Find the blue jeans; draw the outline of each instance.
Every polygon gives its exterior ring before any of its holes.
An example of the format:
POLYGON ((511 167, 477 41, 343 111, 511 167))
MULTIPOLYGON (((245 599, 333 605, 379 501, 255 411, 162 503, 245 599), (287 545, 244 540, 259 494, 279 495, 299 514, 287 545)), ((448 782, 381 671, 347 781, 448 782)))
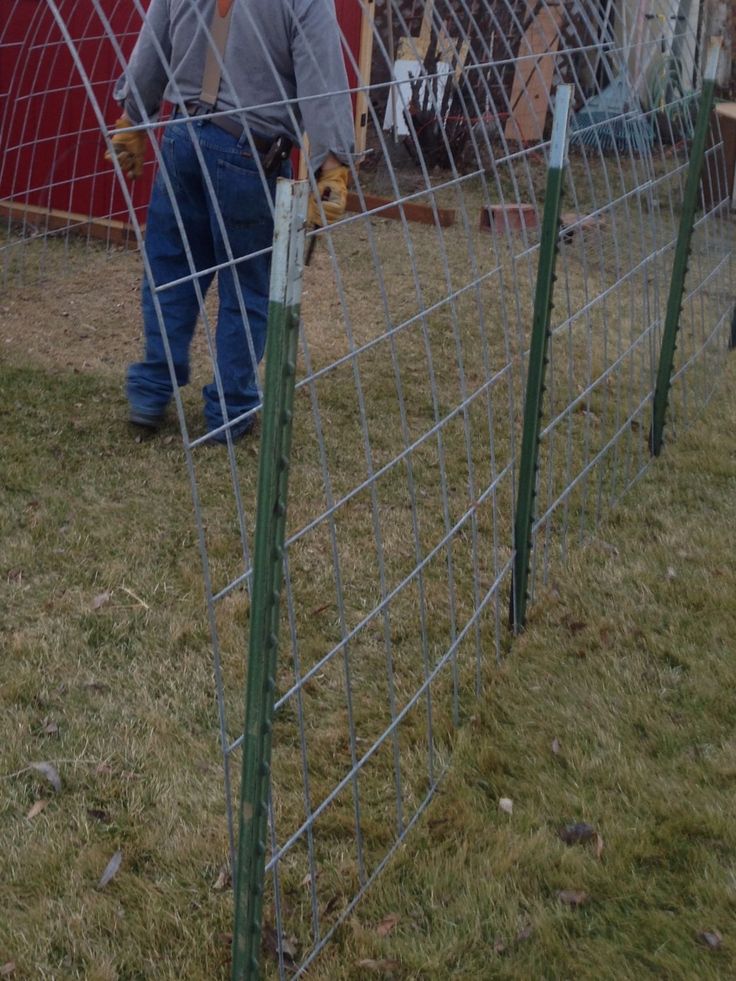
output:
MULTIPOLYGON (((143 276, 142 307, 145 335, 145 359, 128 367, 127 396, 133 411, 154 418, 162 415, 174 392, 161 331, 161 319, 168 339, 177 386, 186 385, 189 379, 189 351, 200 307, 192 273, 229 261, 226 243, 235 259, 271 248, 273 236, 272 204, 277 176, 289 174, 289 161, 267 179, 270 201, 245 137, 239 140, 211 123, 195 119, 191 123, 167 127, 162 144, 163 163, 172 186, 185 236, 181 235, 174 207, 161 173, 156 176, 148 211, 145 252, 156 288, 179 279, 186 281, 156 294, 161 313, 160 321, 148 276, 143 276), (196 139, 221 212, 222 227, 192 140, 196 139), (191 253, 191 265, 186 251, 185 240, 191 253)), ((231 431, 234 438, 253 428, 253 411, 259 402, 256 373, 265 348, 270 269, 270 252, 244 260, 218 272, 219 308, 215 336, 217 365, 228 419, 224 418, 215 380, 203 388, 205 422, 209 431, 238 418, 231 431), (243 318, 240 297, 247 316, 243 318)), ((215 274, 196 277, 204 297, 215 274)))

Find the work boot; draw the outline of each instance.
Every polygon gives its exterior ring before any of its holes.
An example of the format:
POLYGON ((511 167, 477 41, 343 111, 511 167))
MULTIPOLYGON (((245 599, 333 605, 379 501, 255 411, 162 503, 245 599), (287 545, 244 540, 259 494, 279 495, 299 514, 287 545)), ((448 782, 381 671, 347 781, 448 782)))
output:
POLYGON ((131 407, 129 414, 129 422, 134 426, 147 430, 152 434, 156 432, 164 422, 164 413, 155 414, 136 409, 131 407))
MULTIPOLYGON (((253 434, 256 427, 256 421, 254 417, 250 417, 239 425, 230 429, 231 438, 234 444, 253 434)), ((227 435, 226 430, 221 430, 210 435, 206 441, 206 445, 227 445, 227 435)))

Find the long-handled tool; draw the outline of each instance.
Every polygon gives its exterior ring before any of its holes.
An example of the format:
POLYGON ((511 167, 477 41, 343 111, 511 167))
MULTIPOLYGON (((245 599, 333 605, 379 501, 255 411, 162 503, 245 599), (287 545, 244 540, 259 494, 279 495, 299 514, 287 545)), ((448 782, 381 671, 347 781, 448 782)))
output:
MULTIPOLYGON (((317 244, 317 235, 312 234, 309 240, 307 247, 305 259, 305 265, 309 265, 317 244)), ((331 190, 328 186, 323 192, 321 196, 321 201, 324 202, 330 200, 331 190)), ((313 225, 310 230, 313 232, 318 228, 325 226, 313 225)))

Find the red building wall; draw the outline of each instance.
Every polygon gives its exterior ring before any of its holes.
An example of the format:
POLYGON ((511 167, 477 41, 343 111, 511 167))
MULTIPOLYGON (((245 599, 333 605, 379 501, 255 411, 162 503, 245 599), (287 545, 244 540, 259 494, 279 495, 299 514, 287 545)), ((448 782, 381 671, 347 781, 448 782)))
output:
MULTIPOLYGON (((104 144, 93 103, 97 101, 105 121, 112 122, 119 112, 111 97, 114 82, 121 72, 121 60, 129 57, 142 21, 132 0, 101 0, 102 18, 90 0, 56 0, 63 25, 58 24, 48 6, 41 0, 12 0, 10 13, 0 33, 0 198, 17 206, 30 206, 99 218, 127 220, 129 211, 110 165, 104 161, 104 144), (71 39, 86 80, 86 85, 67 41, 71 39)), ((361 10, 359 0, 335 0, 338 16, 346 41, 357 59, 360 38, 361 10)), ((139 219, 143 220, 154 172, 154 162, 148 161, 143 177, 129 185, 139 219)), ((355 85, 355 74, 346 58, 350 84, 355 85)))

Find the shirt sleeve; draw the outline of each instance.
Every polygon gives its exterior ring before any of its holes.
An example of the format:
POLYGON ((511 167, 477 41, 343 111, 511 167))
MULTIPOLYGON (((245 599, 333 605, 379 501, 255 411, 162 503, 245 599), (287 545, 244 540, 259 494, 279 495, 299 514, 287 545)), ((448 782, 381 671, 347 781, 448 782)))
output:
POLYGON ((343 59, 340 35, 333 0, 308 0, 305 4, 297 7, 292 40, 292 49, 298 101, 301 115, 310 143, 310 157, 315 172, 330 152, 344 163, 348 163, 354 151, 354 121, 346 71, 343 59))
POLYGON ((124 104, 124 110, 129 119, 136 124, 142 122, 144 118, 153 119, 157 116, 169 78, 169 65, 171 54, 169 0, 153 0, 124 74, 119 79, 114 88, 114 98, 124 104))

